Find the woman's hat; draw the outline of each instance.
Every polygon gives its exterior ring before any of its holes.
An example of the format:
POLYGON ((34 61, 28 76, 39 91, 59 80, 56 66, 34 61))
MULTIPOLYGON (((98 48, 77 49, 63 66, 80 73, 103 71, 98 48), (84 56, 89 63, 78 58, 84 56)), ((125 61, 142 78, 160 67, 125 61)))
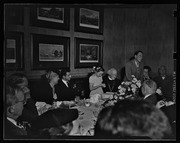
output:
POLYGON ((61 126, 71 122, 76 119, 77 119, 78 115, 78 110, 76 109, 68 109, 58 108, 60 109, 56 109, 50 110, 46 112, 34 119, 31 123, 31 124, 32 129, 41 129, 55 127, 61 126))

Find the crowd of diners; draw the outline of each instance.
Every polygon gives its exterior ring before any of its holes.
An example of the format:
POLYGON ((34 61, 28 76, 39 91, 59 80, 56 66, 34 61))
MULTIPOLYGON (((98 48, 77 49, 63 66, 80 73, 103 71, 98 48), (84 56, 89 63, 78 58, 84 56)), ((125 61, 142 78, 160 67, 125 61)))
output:
MULTIPOLYGON (((139 80, 141 80, 142 85, 139 94, 140 100, 130 100, 126 99, 119 101, 114 105, 109 106, 102 109, 97 117, 97 121, 94 127, 94 136, 90 138, 101 139, 109 138, 114 139, 176 139, 176 102, 174 101, 172 89, 173 89, 173 80, 172 75, 168 75, 167 72, 166 66, 163 65, 159 67, 157 76, 152 77, 150 66, 144 66, 142 61, 143 55, 143 51, 136 51, 133 57, 125 64, 125 78, 120 80, 117 76, 118 72, 115 68, 110 68, 106 73, 102 66, 93 66, 91 75, 89 77, 89 89, 90 91, 89 98, 97 94, 102 94, 108 92, 118 92, 118 87, 122 81, 132 81, 132 74, 139 80), (157 89, 160 89, 161 93, 156 93, 157 89)), ((37 102, 43 102, 52 107, 56 101, 78 101, 81 97, 75 89, 75 87, 71 82, 71 72, 69 68, 57 69, 59 68, 50 68, 41 77, 37 83, 31 85, 31 91, 29 88, 27 76, 25 74, 16 72, 7 77, 5 84, 5 98, 4 125, 4 139, 52 139, 54 138, 59 139, 66 135, 67 138, 73 127, 72 122, 78 118, 78 109, 59 108, 47 111, 40 115, 38 113, 36 105, 37 102)))

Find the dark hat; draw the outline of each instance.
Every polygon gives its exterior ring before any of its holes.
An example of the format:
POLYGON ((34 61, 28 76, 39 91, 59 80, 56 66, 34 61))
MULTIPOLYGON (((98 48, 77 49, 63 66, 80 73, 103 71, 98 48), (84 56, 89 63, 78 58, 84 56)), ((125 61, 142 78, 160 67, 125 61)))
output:
POLYGON ((77 119, 78 115, 78 110, 76 109, 67 109, 60 108, 56 109, 50 110, 44 113, 33 120, 31 124, 32 129, 41 129, 55 127, 64 125, 71 122, 76 119, 77 119))

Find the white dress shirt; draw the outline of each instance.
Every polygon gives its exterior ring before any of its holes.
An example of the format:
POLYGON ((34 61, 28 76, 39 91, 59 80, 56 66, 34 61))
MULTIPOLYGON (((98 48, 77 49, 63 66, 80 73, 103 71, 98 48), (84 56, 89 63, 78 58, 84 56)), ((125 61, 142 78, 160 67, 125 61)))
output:
POLYGON ((62 82, 68 87, 69 87, 67 81, 66 81, 62 79, 62 82))
POLYGON ((17 125, 17 123, 14 119, 7 117, 7 121, 8 120, 16 126, 20 128, 25 128, 23 126, 19 125, 17 125))
POLYGON ((152 94, 148 94, 143 98, 145 99, 151 95, 152 94))

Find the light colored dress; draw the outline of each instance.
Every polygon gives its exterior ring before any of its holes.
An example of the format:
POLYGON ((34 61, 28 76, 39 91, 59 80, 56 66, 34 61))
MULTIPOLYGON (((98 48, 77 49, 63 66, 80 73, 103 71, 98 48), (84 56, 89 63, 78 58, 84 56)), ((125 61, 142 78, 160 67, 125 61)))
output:
MULTIPOLYGON (((97 77, 94 73, 91 77, 90 75, 89 82, 90 83, 94 85, 92 86, 96 86, 102 84, 102 80, 103 82, 102 77, 97 77)), ((103 94, 103 90, 102 87, 100 87, 96 89, 91 91, 90 94, 90 98, 91 96, 91 95, 98 94, 103 94)))

